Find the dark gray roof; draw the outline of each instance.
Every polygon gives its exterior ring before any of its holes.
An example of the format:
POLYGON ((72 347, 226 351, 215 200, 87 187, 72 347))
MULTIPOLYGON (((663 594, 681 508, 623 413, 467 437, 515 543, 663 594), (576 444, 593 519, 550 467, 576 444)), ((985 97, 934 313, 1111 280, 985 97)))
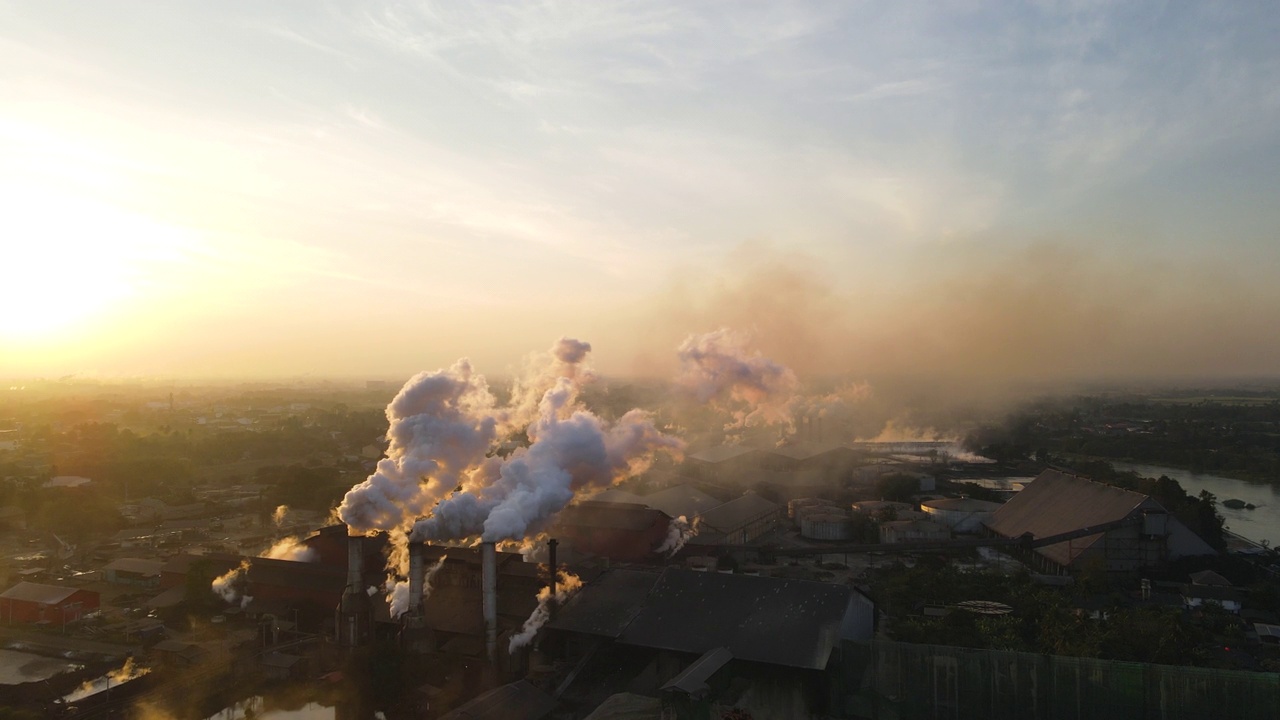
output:
POLYGON ((824 669, 832 650, 838 643, 847 613, 854 602, 871 603, 851 587, 817 582, 731 574, 698 572, 671 567, 663 571, 645 593, 648 578, 638 571, 610 570, 582 589, 561 609, 551 628, 615 638, 623 644, 695 654, 722 647, 743 660, 810 669, 824 669))
POLYGON ((1210 586, 1208 585, 1230 587, 1232 584, 1225 577, 1211 570, 1206 570, 1190 574, 1190 576, 1193 585, 1210 586))
POLYGON ((727 648, 720 647, 709 650, 692 663, 683 671, 662 686, 661 690, 674 690, 693 695, 701 695, 709 690, 707 680, 716 672, 733 659, 733 655, 727 648))
POLYGON ((440 720, 537 720, 547 715, 556 706, 556 700, 525 680, 520 680, 486 692, 443 716, 440 720))
POLYGON ((575 632, 617 638, 640 611, 649 593, 660 577, 659 572, 623 569, 615 569, 604 573, 572 598, 566 608, 570 605, 574 608, 572 612, 560 612, 549 627, 575 632))
POLYGON ((721 532, 728 533, 771 513, 779 512, 782 507, 754 493, 747 493, 742 496, 706 511, 701 515, 703 524, 721 532))
POLYGON ((675 486, 644 496, 641 501, 649 506, 662 511, 673 518, 681 516, 691 519, 695 516, 724 503, 690 485, 684 484, 675 486))

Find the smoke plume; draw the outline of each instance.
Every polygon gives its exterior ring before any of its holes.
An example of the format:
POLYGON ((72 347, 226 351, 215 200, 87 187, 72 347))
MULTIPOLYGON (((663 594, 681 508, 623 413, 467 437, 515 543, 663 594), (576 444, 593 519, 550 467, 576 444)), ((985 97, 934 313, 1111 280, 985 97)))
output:
POLYGON ((747 336, 722 327, 713 332, 687 337, 678 349, 680 368, 677 382, 700 403, 710 404, 730 414, 734 420, 725 429, 740 428, 764 424, 790 426, 792 422, 792 405, 798 389, 797 377, 789 368, 749 349, 747 336))
MULTIPOLYGON (((520 632, 511 637, 509 644, 509 653, 529 644, 543 625, 551 618, 551 603, 553 597, 549 586, 541 589, 538 595, 538 604, 524 624, 520 632)), ((558 571, 554 600, 557 605, 563 604, 582 587, 582 582, 578 577, 566 571, 558 571)))
POLYGON ((301 562, 316 562, 320 559, 316 550, 303 544, 299 538, 290 536, 282 539, 273 545, 260 556, 265 558, 301 562))
POLYGON ((568 505, 578 491, 602 488, 646 470, 660 451, 679 457, 684 443, 657 430, 649 413, 631 409, 611 426, 577 404, 578 389, 572 379, 560 377, 539 403, 539 417, 526 429, 532 444, 516 450, 508 459, 495 462, 493 457, 473 474, 468 489, 442 500, 428 517, 414 524, 413 539, 444 540, 480 536, 483 541, 519 540, 543 529, 553 515, 568 505))
POLYGON ((252 597, 244 594, 244 587, 247 583, 247 575, 251 565, 249 559, 243 559, 239 566, 214 579, 211 584, 212 591, 218 595, 227 603, 236 604, 238 600, 240 608, 245 607, 252 601, 252 597))
POLYGON ((686 516, 682 515, 675 518, 669 523, 667 535, 662 544, 656 547, 655 552, 669 558, 679 552, 688 541, 697 535, 701 518, 696 516, 691 523, 686 516))
POLYGON ((272 517, 274 524, 278 527, 282 525, 289 511, 289 507, 287 505, 281 504, 274 510, 272 517))

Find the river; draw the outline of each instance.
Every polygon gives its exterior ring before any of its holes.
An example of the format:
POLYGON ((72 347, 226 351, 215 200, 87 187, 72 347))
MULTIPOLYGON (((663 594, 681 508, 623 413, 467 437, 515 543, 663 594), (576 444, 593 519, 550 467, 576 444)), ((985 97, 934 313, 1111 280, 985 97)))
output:
POLYGON ((1256 542, 1269 541, 1273 546, 1280 545, 1280 485, 1248 481, 1206 474, 1199 474, 1176 468, 1120 462, 1111 462, 1117 470, 1133 470, 1146 477, 1159 477, 1163 475, 1177 480, 1188 494, 1197 495, 1205 489, 1217 497, 1219 513, 1223 516, 1227 530, 1256 542), (1222 506, 1222 501, 1235 498, 1256 505, 1256 509, 1233 509, 1222 506))

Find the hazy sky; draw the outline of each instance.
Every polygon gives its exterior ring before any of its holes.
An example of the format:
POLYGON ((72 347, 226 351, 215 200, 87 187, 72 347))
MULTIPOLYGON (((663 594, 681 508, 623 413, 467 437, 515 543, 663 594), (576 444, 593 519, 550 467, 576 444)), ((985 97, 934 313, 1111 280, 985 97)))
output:
POLYGON ((732 323, 802 371, 965 373, 1038 377, 1280 373, 1280 43, 1280 15, 1272 3, 860 3, 60 2, 0 3, 0 376, 91 374, 394 376, 436 367, 465 354, 495 373, 565 333, 593 341, 604 372, 661 372, 683 335, 732 323))

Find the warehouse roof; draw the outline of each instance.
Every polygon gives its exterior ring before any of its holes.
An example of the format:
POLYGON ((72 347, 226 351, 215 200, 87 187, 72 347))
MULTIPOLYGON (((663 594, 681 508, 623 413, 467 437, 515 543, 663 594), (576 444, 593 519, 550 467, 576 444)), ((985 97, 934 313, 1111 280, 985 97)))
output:
POLYGON ((640 500, 649 506, 662 511, 672 517, 684 516, 689 519, 724 503, 719 500, 699 490, 692 485, 681 484, 645 496, 640 500))
MULTIPOLYGON (((1017 537, 1027 533, 1039 538, 1124 519, 1140 509, 1162 510, 1161 506, 1147 496, 1055 470, 1046 470, 995 512, 983 523, 990 529, 1003 537, 1017 537)), ((1060 565, 1070 565, 1075 559, 1105 534, 1099 534, 1038 548, 1038 552, 1060 565)))
POLYGON ((853 629, 845 623, 854 603, 866 603, 869 613, 870 601, 851 587, 817 582, 732 574, 698 572, 671 567, 664 570, 644 593, 651 574, 613 569, 587 585, 565 604, 550 628, 614 638, 623 644, 697 654, 723 646, 738 659, 801 668, 824 669, 832 649, 853 629))
POLYGON ((65 600, 75 593, 78 589, 28 582, 20 582, 9 589, 0 594, 0 598, 29 602, 46 605, 55 605, 65 600))
POLYGON ((638 495, 618 488, 611 487, 587 498, 587 500, 601 502, 640 504, 642 505, 647 504, 645 499, 638 495))
POLYGON ((754 493, 747 493, 735 499, 715 507, 703 513, 701 517, 703 524, 721 532, 727 533, 737 529, 772 512, 779 512, 780 506, 754 493))

